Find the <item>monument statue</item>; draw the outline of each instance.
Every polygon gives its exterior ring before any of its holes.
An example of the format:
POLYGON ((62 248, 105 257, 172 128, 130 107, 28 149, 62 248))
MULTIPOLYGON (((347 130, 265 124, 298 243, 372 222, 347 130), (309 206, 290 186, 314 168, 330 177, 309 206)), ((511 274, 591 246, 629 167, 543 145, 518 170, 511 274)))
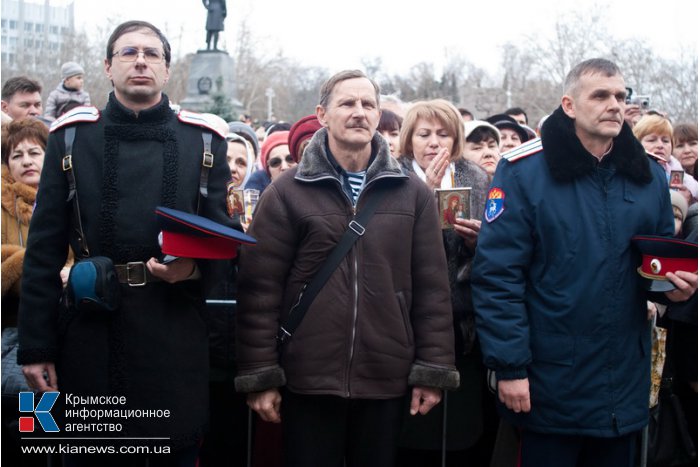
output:
POLYGON ((206 31, 207 49, 198 49, 190 64, 187 81, 187 91, 186 96, 180 103, 181 108, 198 112, 210 112, 213 106, 229 105, 234 109, 232 113, 236 115, 240 114, 244 108, 236 96, 235 65, 234 59, 224 50, 218 48, 219 33, 224 30, 224 20, 227 15, 226 0, 202 0, 203 5, 207 8, 206 31))
POLYGON ((212 38, 213 40, 213 50, 219 50, 217 45, 219 36, 219 32, 224 30, 224 20, 227 14, 225 0, 202 0, 203 5, 207 8, 208 12, 206 22, 206 29, 207 33, 206 38, 207 46, 207 50, 212 50, 212 38))

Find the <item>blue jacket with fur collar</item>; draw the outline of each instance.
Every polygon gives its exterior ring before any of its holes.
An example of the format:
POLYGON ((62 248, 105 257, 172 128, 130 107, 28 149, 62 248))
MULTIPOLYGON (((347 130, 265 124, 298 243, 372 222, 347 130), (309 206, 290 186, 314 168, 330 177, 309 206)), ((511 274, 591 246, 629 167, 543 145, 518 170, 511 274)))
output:
POLYGON ((498 380, 529 378, 532 412, 516 414, 501 405, 501 413, 514 424, 537 432, 613 437, 641 429, 648 421, 650 329, 646 316, 646 299, 642 280, 635 270, 641 261, 630 240, 636 234, 673 235, 673 219, 666 179, 662 168, 648 157, 626 124, 614 142, 611 152, 600 162, 583 148, 574 131, 574 123, 559 107, 545 123, 540 141, 526 143, 531 151, 514 150, 527 157, 504 157, 499 165, 490 190, 472 273, 473 298, 476 310, 477 328, 486 366, 495 370, 498 380))

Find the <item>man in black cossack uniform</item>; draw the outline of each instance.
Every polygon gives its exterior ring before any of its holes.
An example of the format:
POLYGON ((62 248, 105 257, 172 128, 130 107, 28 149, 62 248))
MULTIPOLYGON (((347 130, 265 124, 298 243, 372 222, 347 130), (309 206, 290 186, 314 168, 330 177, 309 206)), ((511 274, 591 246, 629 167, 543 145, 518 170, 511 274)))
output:
MULTIPOLYGON (((180 258, 166 264, 162 261, 155 208, 162 206, 200 215, 235 228, 226 212, 226 187, 231 177, 226 161, 226 142, 197 114, 183 111, 175 115, 162 91, 169 78, 170 45, 158 28, 143 21, 130 21, 117 26, 108 43, 104 69, 114 88, 103 111, 83 106, 56 121, 52 127, 26 253, 19 318, 19 360, 31 388, 38 392, 61 390, 61 400, 69 393, 88 401, 99 396, 123 397, 125 405, 108 405, 94 408, 150 411, 148 416, 108 420, 123 425, 121 432, 80 433, 76 436, 164 438, 153 443, 170 446, 170 456, 115 455, 100 460, 99 465, 195 465, 199 443, 208 419, 208 345, 206 325, 202 318, 206 290, 220 279, 226 268, 220 261, 180 258), (68 201, 69 189, 65 156, 71 155, 71 169, 75 177, 81 222, 90 257, 103 256, 112 259, 119 279, 120 305, 115 311, 79 311, 58 303, 63 291, 59 273, 70 245, 79 260, 84 257, 73 217, 75 203, 68 201)), ((96 465, 95 457, 65 456, 65 466, 96 465)), ((73 419, 85 423, 105 421, 73 419)))

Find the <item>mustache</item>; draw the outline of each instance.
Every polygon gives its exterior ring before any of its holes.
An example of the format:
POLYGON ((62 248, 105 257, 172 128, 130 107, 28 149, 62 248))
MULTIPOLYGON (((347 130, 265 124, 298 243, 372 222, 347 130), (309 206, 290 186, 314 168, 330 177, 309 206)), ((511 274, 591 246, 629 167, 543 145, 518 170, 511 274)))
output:
POLYGON ((369 125, 366 124, 366 123, 359 121, 361 122, 353 122, 347 125, 346 124, 346 128, 351 128, 349 129, 355 128, 359 128, 367 130, 369 130, 369 125))

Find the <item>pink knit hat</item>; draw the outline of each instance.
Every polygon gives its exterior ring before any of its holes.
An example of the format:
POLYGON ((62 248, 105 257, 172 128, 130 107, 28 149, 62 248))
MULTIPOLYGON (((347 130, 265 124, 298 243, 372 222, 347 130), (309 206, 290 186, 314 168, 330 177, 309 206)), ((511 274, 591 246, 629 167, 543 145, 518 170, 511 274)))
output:
POLYGON ((269 175, 270 173, 267 163, 269 154, 273 148, 282 145, 288 145, 288 139, 289 131, 276 131, 267 136, 263 142, 261 146, 261 163, 262 165, 269 175))

